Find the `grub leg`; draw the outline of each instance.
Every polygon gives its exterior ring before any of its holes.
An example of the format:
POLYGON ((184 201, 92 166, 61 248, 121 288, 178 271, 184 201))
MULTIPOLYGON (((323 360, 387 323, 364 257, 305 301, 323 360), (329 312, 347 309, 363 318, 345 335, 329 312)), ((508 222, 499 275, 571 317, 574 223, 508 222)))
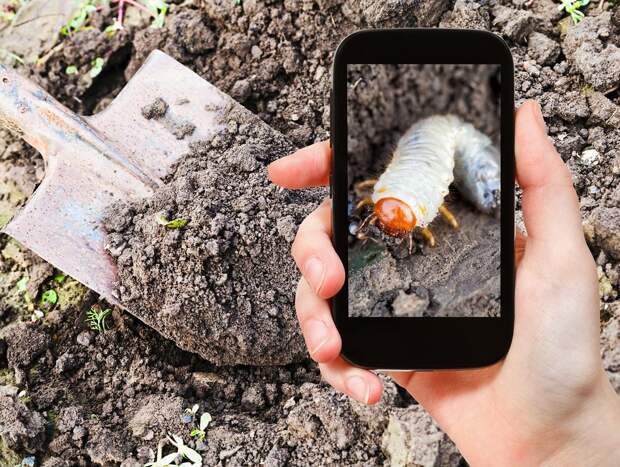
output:
POLYGON ((355 184, 354 186, 354 190, 358 196, 361 196, 361 193, 367 192, 369 190, 373 188, 377 181, 377 179, 367 179, 369 180, 364 180, 355 184))
POLYGON ((369 225, 373 225, 376 220, 376 214, 372 213, 364 219, 357 229, 357 232, 363 232, 365 228, 369 225))
POLYGON ((423 237, 427 244, 431 247, 435 247, 436 245, 436 241, 434 236, 430 229, 428 227, 424 228, 423 228, 421 232, 423 237))
POLYGON ((371 198, 369 196, 365 196, 367 197, 364 197, 356 204, 355 209, 357 212, 361 211, 364 207, 368 206, 372 206, 373 203, 371 198))
POLYGON ((439 206, 439 211, 442 216, 454 229, 458 229, 459 228, 459 224, 456 218, 452 212, 444 205, 439 206))

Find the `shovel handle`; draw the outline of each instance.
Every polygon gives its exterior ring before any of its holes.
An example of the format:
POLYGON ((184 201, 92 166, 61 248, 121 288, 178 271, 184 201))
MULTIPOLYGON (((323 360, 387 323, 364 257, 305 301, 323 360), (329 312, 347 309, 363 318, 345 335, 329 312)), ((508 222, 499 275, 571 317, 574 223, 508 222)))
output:
POLYGON ((4 65, 0 65, 0 124, 16 133, 41 153, 47 166, 69 146, 87 158, 89 154, 94 158, 102 157, 134 175, 139 181, 152 188, 156 187, 159 181, 151 174, 147 173, 134 163, 114 144, 103 137, 83 119, 57 101, 38 85, 4 65))
POLYGON ((0 64, 0 124, 16 133, 41 153, 47 162, 47 158, 54 155, 53 149, 55 145, 65 144, 82 131, 86 125, 78 116, 57 101, 39 86, 19 74, 15 70, 0 64))

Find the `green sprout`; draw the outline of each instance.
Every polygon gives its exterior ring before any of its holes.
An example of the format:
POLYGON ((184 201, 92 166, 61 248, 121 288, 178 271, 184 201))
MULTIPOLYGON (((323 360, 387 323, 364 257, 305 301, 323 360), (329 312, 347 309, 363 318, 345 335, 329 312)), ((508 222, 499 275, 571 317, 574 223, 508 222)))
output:
POLYGON ((561 0, 561 5, 557 6, 559 11, 565 10, 570 16, 575 24, 578 24, 586 15, 579 9, 589 4, 590 0, 561 0))
POLYGON ((53 277, 53 281, 59 284, 61 284, 65 282, 67 276, 63 274, 57 274, 53 277))
POLYGON ((124 28, 121 22, 117 19, 115 19, 113 23, 105 28, 103 32, 107 33, 109 37, 111 37, 118 31, 124 28))
POLYGON ((190 436, 197 438, 201 441, 205 440, 206 434, 206 430, 209 424, 212 420, 212 416, 206 412, 201 415, 199 427, 191 431, 190 436))
POLYGON ((76 74, 78 73, 78 69, 77 66, 73 65, 68 65, 70 66, 67 66, 65 71, 67 75, 71 75, 76 74))
POLYGON ((140 0, 146 8, 154 18, 150 26, 154 28, 159 28, 163 27, 165 20, 166 15, 168 11, 169 6, 165 0, 140 0))
POLYGON ((82 0, 78 6, 75 12, 64 26, 63 25, 59 33, 64 36, 68 36, 77 31, 84 30, 92 12, 97 11, 96 0, 82 0))
POLYGON ((181 458, 185 458, 193 463, 198 465, 202 465, 202 456, 197 452, 188 446, 184 444, 183 439, 176 435, 171 434, 171 438, 167 437, 170 443, 177 448, 177 453, 181 458))
POLYGON ((164 215, 160 215, 156 217, 157 223, 169 229, 179 229, 185 227, 189 223, 189 219, 177 218, 172 220, 168 220, 164 215))
POLYGON ((100 74, 103 69, 105 62, 104 58, 98 57, 91 62, 91 67, 92 67, 89 72, 90 78, 94 78, 100 74))
POLYGON ((103 309, 98 305, 94 305, 86 314, 86 318, 85 322, 91 329, 99 333, 105 332, 107 330, 106 325, 106 319, 111 313, 111 309, 103 309))
POLYGON ((22 295, 25 303, 29 311, 34 311, 34 306, 33 301, 29 294, 27 290, 27 286, 29 281, 30 280, 28 276, 23 276, 16 284, 16 289, 18 294, 22 295))
POLYGON ((117 16, 114 21, 110 26, 106 27, 105 31, 109 36, 113 36, 117 31, 122 29, 125 15, 125 4, 130 5, 145 12, 153 18, 151 25, 154 28, 162 28, 165 22, 165 18, 169 8, 168 2, 164 0, 112 0, 119 5, 118 6, 117 16))
POLYGON ((53 289, 49 289, 43 293, 40 300, 40 304, 41 306, 48 305, 52 305, 52 306, 56 304, 58 300, 58 296, 57 292, 53 289))

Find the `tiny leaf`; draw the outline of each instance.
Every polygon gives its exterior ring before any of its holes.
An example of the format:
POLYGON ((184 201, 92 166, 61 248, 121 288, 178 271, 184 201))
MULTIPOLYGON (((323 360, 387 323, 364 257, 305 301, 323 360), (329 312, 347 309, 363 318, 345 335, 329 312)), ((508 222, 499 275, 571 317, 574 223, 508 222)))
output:
POLYGON ((58 274, 54 276, 53 279, 56 283, 61 284, 66 280, 66 275, 62 274, 58 274))
POLYGON ((199 427, 200 425, 200 430, 205 431, 212 419, 211 415, 206 412, 201 415, 200 422, 199 427))
POLYGON ((98 57, 90 63, 92 67, 89 73, 90 77, 94 78, 100 74, 103 69, 103 67, 105 63, 104 59, 100 57, 98 57))
POLYGON ((168 220, 164 215, 159 215, 156 219, 157 223, 169 229, 177 229, 185 227, 189 222, 189 220, 181 218, 177 218, 172 220, 168 220))
POLYGON ((41 300, 41 304, 49 304, 54 305, 56 304, 58 300, 58 296, 57 292, 53 289, 52 289, 45 291, 42 295, 41 300))
POLYGON ((74 65, 68 65, 65 71, 67 75, 73 75, 78 73, 78 68, 74 65))

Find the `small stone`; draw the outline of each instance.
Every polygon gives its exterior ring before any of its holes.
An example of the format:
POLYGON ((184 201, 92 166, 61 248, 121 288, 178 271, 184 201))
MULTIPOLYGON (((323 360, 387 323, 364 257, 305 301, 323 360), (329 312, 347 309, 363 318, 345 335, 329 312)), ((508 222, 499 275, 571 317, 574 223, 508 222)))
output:
POLYGON ((161 98, 156 98, 154 102, 148 105, 144 106, 141 110, 143 116, 147 119, 159 119, 163 117, 166 113, 168 109, 168 104, 161 98))
POLYGON ((581 162, 586 166, 590 166, 598 164, 599 158, 600 156, 598 151, 592 148, 590 148, 583 151, 580 157, 581 162))
POLYGON ((76 342, 81 345, 86 347, 90 345, 91 343, 92 336, 90 332, 88 331, 84 331, 80 333, 79 333, 76 339, 76 342))
POLYGON ((537 32, 532 32, 528 38, 528 51, 531 57, 535 59, 538 64, 543 65, 550 65, 554 63, 560 55, 561 49, 558 43, 544 34, 537 32))
POLYGON ((79 366, 79 362, 78 358, 74 355, 69 353, 63 353, 57 360, 55 366, 55 371, 60 374, 68 372, 78 367, 79 366))
POLYGON ((262 57, 263 53, 259 46, 254 45, 256 46, 252 46, 251 51, 252 58, 259 59, 262 57))
POLYGON ((587 99, 591 110, 590 122, 594 124, 601 124, 610 128, 620 128, 620 106, 617 105, 612 101, 606 97, 602 92, 590 92, 587 99))
POLYGON ((536 25, 536 21, 534 15, 529 11, 523 10, 519 10, 499 5, 492 10, 495 17, 493 24, 502 27, 502 34, 516 42, 524 42, 536 25))
POLYGON ((534 63, 527 61, 522 63, 523 69, 529 74, 533 76, 537 76, 540 75, 540 71, 534 63))
POLYGON ((252 91, 251 86, 249 81, 245 79, 239 80, 234 83, 230 93, 231 96, 240 102, 244 101, 250 97, 252 91))
POLYGON ((265 403, 264 393, 262 388, 258 385, 250 385, 243 393, 241 401, 244 405, 253 410, 259 409, 263 407, 265 403))

